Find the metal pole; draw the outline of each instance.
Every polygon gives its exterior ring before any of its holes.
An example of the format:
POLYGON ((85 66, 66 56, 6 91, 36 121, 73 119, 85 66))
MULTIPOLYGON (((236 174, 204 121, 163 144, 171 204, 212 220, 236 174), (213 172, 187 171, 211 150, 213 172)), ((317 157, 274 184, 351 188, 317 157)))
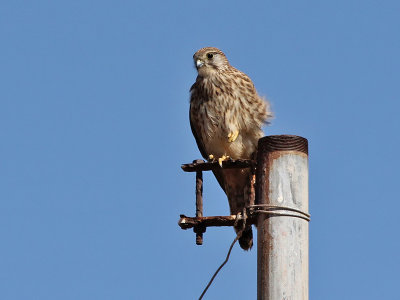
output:
POLYGON ((256 186, 256 204, 262 212, 258 213, 257 225, 258 230, 257 263, 257 300, 307 300, 309 296, 308 286, 309 276, 308 268, 309 262, 308 239, 309 241, 308 214, 308 143, 306 139, 298 136, 284 135, 268 136, 259 140, 258 148, 256 186))

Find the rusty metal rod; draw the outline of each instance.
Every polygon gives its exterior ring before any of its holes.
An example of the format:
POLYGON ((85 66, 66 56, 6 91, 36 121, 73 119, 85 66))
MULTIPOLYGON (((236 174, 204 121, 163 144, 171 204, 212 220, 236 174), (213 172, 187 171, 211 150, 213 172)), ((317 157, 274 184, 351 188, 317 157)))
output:
MULTIPOLYGON (((193 162, 193 163, 181 165, 182 170, 186 172, 208 171, 221 169, 221 167, 218 162, 205 162, 201 160, 197 160, 193 162)), ((254 167, 256 163, 255 161, 251 160, 247 160, 239 159, 235 160, 229 159, 231 160, 223 161, 222 164, 222 168, 226 169, 235 168, 247 168, 254 167)))
MULTIPOLYGON (((183 229, 187 229, 195 227, 200 225, 206 227, 214 227, 229 226, 233 226, 235 223, 237 217, 236 215, 224 216, 220 216, 198 217, 188 217, 184 215, 180 215, 180 220, 178 221, 178 225, 183 229)), ((250 218, 245 222, 248 224, 255 224, 255 219, 251 218, 250 218)))
MULTIPOLYGON (((196 196, 196 217, 203 217, 203 200, 202 196, 203 188, 203 180, 202 171, 196 171, 196 186, 195 190, 196 196)), ((196 244, 198 245, 202 245, 203 243, 203 234, 206 230, 206 226, 198 225, 194 227, 194 231, 196 234, 196 244)), ((204 163, 204 161, 202 160, 196 160, 192 162, 195 163, 204 163)))

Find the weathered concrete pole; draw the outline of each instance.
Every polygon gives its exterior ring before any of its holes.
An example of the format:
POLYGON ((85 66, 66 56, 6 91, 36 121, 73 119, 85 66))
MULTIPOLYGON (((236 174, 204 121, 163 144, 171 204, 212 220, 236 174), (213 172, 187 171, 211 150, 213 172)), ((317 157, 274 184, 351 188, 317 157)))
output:
POLYGON ((266 136, 259 140, 258 148, 256 184, 256 207, 259 211, 257 223, 258 232, 257 261, 257 300, 307 300, 309 296, 308 282, 309 278, 309 256, 308 245, 309 241, 308 214, 308 143, 306 139, 298 136, 286 135, 266 136))

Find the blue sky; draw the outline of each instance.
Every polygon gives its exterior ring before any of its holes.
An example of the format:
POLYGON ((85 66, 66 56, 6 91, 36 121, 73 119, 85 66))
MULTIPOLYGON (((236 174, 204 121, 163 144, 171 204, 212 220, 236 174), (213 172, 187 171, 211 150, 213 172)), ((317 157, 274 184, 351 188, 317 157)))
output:
MULTIPOLYGON (((296 134, 308 138, 310 150, 310 299, 394 299, 398 293, 400 258, 398 173, 400 140, 399 135, 400 1, 201 1, 5 1, 0 2, 0 240, 0 299, 196 299, 223 258, 234 236, 233 229, 208 229, 203 246, 196 246, 194 234, 177 227, 179 214, 194 215, 194 175, 182 173, 179 165, 200 157, 188 121, 189 89, 196 76, 191 56, 198 48, 213 45, 223 50, 233 65, 251 76, 259 93, 270 100, 276 117, 265 134, 296 134)), ((235 246, 229 264, 221 271, 205 299, 256 299, 256 248, 247 253, 235 246)), ((209 173, 205 177, 205 215, 228 214, 227 202, 215 179, 209 173)))

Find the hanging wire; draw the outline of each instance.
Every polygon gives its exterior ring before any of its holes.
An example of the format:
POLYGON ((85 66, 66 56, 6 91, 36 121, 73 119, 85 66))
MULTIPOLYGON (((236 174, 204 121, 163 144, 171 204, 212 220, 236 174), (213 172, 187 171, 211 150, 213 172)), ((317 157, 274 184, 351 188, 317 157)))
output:
POLYGON ((237 213, 234 227, 236 227, 239 220, 243 220, 242 227, 237 233, 237 235, 231 244, 226 257, 224 261, 215 272, 207 285, 200 296, 199 300, 203 299, 203 297, 219 272, 225 265, 228 261, 233 247, 242 235, 245 229, 247 218, 248 220, 247 212, 248 210, 250 217, 252 217, 260 213, 266 214, 269 216, 284 216, 295 217, 310 221, 310 214, 309 214, 297 209, 289 207, 275 205, 261 204, 251 205, 243 209, 243 213, 237 213), (280 212, 276 211, 279 210, 288 211, 293 213, 280 212))
POLYGON ((237 233, 237 235, 231 244, 226 257, 224 261, 215 272, 214 274, 205 288, 199 298, 199 300, 203 299, 203 297, 219 272, 225 265, 228 261, 233 247, 242 235, 245 229, 247 217, 246 208, 243 211, 242 218, 240 218, 241 213, 237 214, 234 226, 235 227, 240 219, 242 219, 243 220, 242 227, 237 233))

